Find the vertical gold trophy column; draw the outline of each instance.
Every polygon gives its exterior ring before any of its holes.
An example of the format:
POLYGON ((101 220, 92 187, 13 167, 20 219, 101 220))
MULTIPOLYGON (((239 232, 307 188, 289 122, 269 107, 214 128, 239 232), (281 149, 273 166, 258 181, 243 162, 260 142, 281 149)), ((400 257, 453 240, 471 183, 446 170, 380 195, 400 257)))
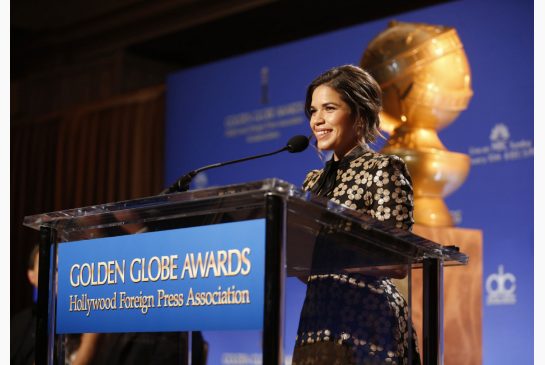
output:
POLYGON ((453 220, 443 199, 459 188, 466 178, 470 168, 470 158, 465 154, 448 151, 439 139, 437 132, 451 123, 466 108, 472 96, 470 69, 462 44, 454 28, 416 23, 391 22, 386 30, 372 40, 363 55, 360 64, 375 77, 383 90, 384 104, 381 120, 382 129, 389 133, 390 137, 382 151, 387 154, 394 154, 403 158, 407 164, 413 180, 415 204, 414 218, 416 223, 436 227, 453 226, 453 220))
MULTIPOLYGON (((391 135, 383 150, 384 153, 398 155, 406 161, 412 177, 415 201, 415 224, 413 232, 445 245, 456 245, 464 252, 470 254, 470 265, 450 268, 444 272, 444 364, 482 365, 482 234, 479 230, 453 228, 453 221, 443 198, 458 189, 467 177, 470 165, 470 158, 464 154, 448 151, 439 139, 437 132, 452 123, 461 112, 466 109, 472 96, 470 69, 460 40, 454 28, 416 23, 391 22, 389 27, 372 40, 362 57, 361 66, 369 71, 381 85, 384 97, 384 111, 381 116, 382 128, 391 135)), ((411 283, 412 301, 412 317, 422 350, 422 321, 423 317, 422 298, 422 270, 413 270, 411 283)), ((395 282, 406 296, 409 285, 406 279, 395 282)))

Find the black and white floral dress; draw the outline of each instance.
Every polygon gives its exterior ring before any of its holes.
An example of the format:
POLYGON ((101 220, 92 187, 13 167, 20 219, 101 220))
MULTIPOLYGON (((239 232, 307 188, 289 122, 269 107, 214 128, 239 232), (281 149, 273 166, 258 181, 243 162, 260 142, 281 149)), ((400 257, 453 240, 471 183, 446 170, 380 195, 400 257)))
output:
MULTIPOLYGON (((388 277, 374 276, 351 273, 309 275, 306 295, 301 314, 292 365, 336 364, 340 365, 361 364, 420 364, 415 333, 408 329, 409 316, 407 303, 388 277)), ((379 154, 364 145, 355 148, 338 162, 329 161, 324 169, 309 172, 303 184, 304 189, 355 210, 365 213, 378 220, 409 230, 413 223, 413 200, 411 179, 405 164, 399 157, 379 154)))

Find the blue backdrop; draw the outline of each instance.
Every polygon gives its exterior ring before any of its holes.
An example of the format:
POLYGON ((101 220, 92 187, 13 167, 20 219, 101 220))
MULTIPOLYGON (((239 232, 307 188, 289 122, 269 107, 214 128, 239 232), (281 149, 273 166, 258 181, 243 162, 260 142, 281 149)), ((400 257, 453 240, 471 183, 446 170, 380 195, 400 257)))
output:
MULTIPOLYGON (((452 26, 456 29, 465 48, 472 72, 474 95, 469 106, 452 125, 440 132, 440 138, 449 150, 466 153, 472 158, 471 172, 463 186, 446 200, 461 227, 482 229, 484 238, 483 316, 483 364, 532 363, 533 357, 533 2, 528 0, 463 0, 402 14, 395 20, 452 26)), ((168 78, 166 153, 166 181, 169 185, 185 172, 204 165, 270 151, 282 147, 291 135, 311 133, 303 111, 304 93, 309 82, 326 69, 343 64, 357 64, 369 41, 387 27, 388 18, 179 72, 168 78)), ((285 154, 209 171, 197 177, 195 187, 214 186, 277 177, 299 185, 309 169, 319 167, 323 164, 315 152, 310 148, 301 154, 285 154)), ((259 341, 248 340, 248 347, 229 354, 216 354, 216 362, 237 361, 252 363, 252 352, 259 352, 259 341)), ((302 284, 291 282, 289 288, 291 292, 288 315, 293 316, 286 331, 293 334, 303 293, 302 284)))

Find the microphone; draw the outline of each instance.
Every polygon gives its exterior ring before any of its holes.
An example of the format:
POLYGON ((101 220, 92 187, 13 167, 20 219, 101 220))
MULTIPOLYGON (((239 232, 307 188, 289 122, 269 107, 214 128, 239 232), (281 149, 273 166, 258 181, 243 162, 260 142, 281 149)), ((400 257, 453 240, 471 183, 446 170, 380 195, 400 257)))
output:
POLYGON ((259 158, 270 156, 285 151, 292 153, 296 153, 304 151, 308 147, 310 138, 302 135, 296 135, 288 140, 286 146, 273 152, 252 156, 230 161, 217 163, 205 166, 189 172, 180 178, 168 188, 161 192, 159 195, 164 195, 176 192, 183 192, 189 190, 189 185, 194 177, 199 173, 206 170, 214 168, 259 158))
POLYGON ((288 152, 292 153, 296 153, 304 151, 308 146, 309 144, 310 138, 313 136, 307 137, 302 135, 299 135, 292 137, 287 143, 286 147, 279 151, 280 152, 284 150, 288 150, 288 152))

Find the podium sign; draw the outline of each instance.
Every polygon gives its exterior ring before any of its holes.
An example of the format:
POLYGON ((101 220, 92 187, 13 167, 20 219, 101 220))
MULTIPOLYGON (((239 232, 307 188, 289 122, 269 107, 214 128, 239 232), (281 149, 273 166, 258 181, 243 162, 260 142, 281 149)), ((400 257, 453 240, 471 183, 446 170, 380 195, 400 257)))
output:
POLYGON ((57 334, 77 333, 146 332, 209 330, 261 330, 263 325, 265 223, 265 219, 254 220, 177 229, 64 243, 58 247, 58 283, 56 329, 57 334))

